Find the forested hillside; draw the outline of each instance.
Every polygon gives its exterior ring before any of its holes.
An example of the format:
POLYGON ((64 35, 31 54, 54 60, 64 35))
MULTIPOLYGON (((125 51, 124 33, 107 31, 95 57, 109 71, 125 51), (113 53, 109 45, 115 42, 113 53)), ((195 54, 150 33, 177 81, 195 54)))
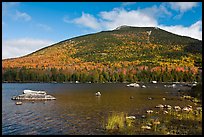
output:
POLYGON ((39 82, 47 82, 54 81, 63 82, 67 81, 94 82, 128 82, 141 81, 148 82, 152 80, 162 81, 160 82, 169 81, 197 81, 201 80, 201 76, 199 74, 198 68, 202 66, 202 41, 187 37, 176 35, 158 28, 152 27, 139 27, 121 26, 114 30, 108 31, 103 31, 98 33, 86 35, 69 39, 55 44, 42 49, 25 56, 18 58, 2 60, 2 77, 3 81, 39 82))

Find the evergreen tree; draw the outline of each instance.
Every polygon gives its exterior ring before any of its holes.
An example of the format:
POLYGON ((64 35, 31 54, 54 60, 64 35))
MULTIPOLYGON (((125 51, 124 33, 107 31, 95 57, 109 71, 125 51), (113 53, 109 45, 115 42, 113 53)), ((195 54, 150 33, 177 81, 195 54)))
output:
POLYGON ((126 81, 124 73, 120 73, 119 76, 119 81, 122 82, 126 81))
POLYGON ((95 70, 93 74, 93 80, 92 80, 94 83, 98 83, 99 81, 99 75, 97 70, 95 70))

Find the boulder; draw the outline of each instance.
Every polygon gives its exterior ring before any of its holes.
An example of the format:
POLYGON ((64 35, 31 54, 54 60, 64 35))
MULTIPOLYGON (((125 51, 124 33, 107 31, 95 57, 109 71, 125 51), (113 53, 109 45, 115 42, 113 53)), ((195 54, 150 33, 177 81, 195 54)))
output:
POLYGON ((94 94, 97 96, 101 96, 101 93, 99 91, 94 94))
POLYGON ((16 96, 14 96, 10 99, 15 100, 55 100, 56 98, 50 95, 47 95, 45 91, 35 91, 29 90, 25 90, 24 89, 23 94, 16 96))
POLYGON ((128 84, 127 87, 140 87, 140 85, 136 83, 130 83, 132 84, 128 84))

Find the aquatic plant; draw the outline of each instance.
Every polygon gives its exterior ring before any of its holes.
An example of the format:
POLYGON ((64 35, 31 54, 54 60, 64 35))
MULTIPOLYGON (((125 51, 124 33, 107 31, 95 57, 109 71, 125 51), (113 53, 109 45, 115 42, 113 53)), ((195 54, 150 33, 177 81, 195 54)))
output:
MULTIPOLYGON (((166 134, 175 135, 198 135, 202 134, 202 106, 200 103, 202 101, 198 100, 199 103, 195 104, 197 105, 191 105, 194 103, 190 102, 185 106, 171 105, 165 105, 160 104, 154 108, 150 108, 143 112, 146 114, 141 114, 141 116, 137 118, 134 116, 127 116, 127 113, 122 112, 118 113, 115 112, 108 116, 108 118, 106 126, 106 130, 111 131, 111 133, 126 134, 141 134, 148 135, 146 134, 162 135, 166 134)), ((190 96, 184 96, 183 98, 187 99, 188 100, 193 98, 190 96)))
POLYGON ((108 117, 108 121, 106 127, 107 130, 116 130, 117 129, 118 130, 125 127, 124 126, 125 117, 123 112, 119 114, 115 113, 113 113, 108 117))
POLYGON ((135 119, 135 117, 133 116, 129 116, 128 118, 127 113, 122 112, 118 113, 117 112, 113 112, 110 114, 109 115, 107 119, 107 124, 105 125, 105 129, 111 133, 115 133, 118 132, 122 134, 124 133, 125 134, 132 134, 133 123, 135 119))

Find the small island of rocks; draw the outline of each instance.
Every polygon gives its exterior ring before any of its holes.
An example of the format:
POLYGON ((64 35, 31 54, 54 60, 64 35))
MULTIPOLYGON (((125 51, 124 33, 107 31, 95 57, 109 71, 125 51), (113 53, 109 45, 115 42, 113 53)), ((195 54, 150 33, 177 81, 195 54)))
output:
POLYGON ((14 96, 10 99, 15 100, 55 100, 56 98, 50 95, 49 95, 44 91, 37 91, 29 90, 25 90, 24 89, 23 94, 16 96, 14 96))

